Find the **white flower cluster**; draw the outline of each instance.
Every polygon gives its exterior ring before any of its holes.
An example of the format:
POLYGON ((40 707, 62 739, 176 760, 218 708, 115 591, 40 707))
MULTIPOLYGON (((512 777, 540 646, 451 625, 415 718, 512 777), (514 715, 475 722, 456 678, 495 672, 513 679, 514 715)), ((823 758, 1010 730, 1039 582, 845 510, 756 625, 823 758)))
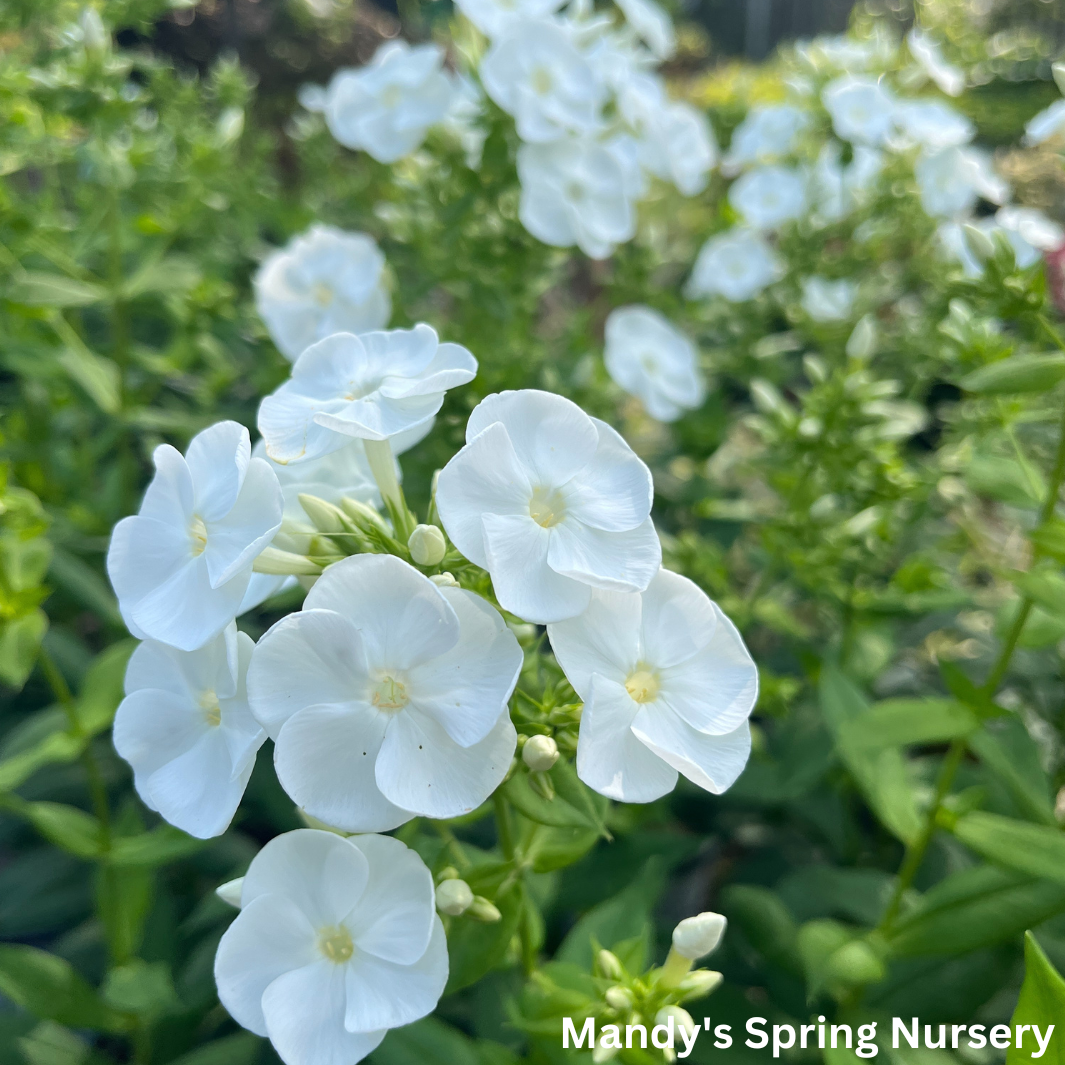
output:
MULTIPOLYGON (((758 673, 738 633, 716 605, 690 581, 662 569, 650 471, 617 432, 559 395, 530 390, 488 395, 469 416, 466 444, 439 473, 434 500, 441 525, 411 525, 394 456, 428 432, 448 390, 474 379, 476 359, 423 324, 409 330, 338 332, 313 341, 295 359, 289 380, 262 401, 255 454, 246 428, 225 421, 193 437, 185 456, 163 444, 140 512, 115 526, 107 566, 124 618, 141 643, 131 659, 113 736, 146 805, 201 839, 223 833, 236 813, 260 747, 271 737, 278 781, 305 814, 335 831, 295 831, 273 841, 256 857, 241 885, 224 890, 242 909, 219 946, 215 971, 222 1001, 241 1025, 269 1037, 287 1065, 352 1064, 375 1048, 387 1030, 431 1012, 447 980, 447 951, 430 875, 420 859, 395 840, 377 836, 417 816, 444 819, 476 811, 513 770, 518 739, 508 708, 525 656, 502 611, 547 627, 552 649, 584 705, 577 747, 577 773, 594 790, 623 801, 648 802, 673 789, 679 773, 714 794, 730 786, 747 762, 758 673), (237 628, 236 616, 299 575, 310 587, 301 609, 282 618, 256 644, 237 628), (499 608, 439 571, 444 560, 488 572, 499 608), (342 551, 325 533, 353 537, 359 528, 377 536, 342 551)), ((703 393, 692 345, 650 308, 617 310, 608 326, 608 362, 661 418, 673 417, 703 393)), ((545 771, 560 757, 554 741, 543 735, 527 743, 522 757, 530 770, 545 771)))

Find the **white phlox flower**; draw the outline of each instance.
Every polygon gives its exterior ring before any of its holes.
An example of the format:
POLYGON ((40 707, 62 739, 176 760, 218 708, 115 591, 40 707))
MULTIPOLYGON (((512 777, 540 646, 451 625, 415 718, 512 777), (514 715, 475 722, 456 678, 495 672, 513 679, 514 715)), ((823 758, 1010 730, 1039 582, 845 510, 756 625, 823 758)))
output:
POLYGON ((194 651, 218 635, 235 618, 251 579, 254 560, 269 544, 282 521, 282 493, 276 477, 265 461, 252 457, 248 430, 234 422, 225 420, 194 436, 184 457, 170 445, 159 445, 153 455, 156 471, 137 515, 124 518, 114 528, 107 559, 108 573, 126 623, 137 638, 151 638, 185 651, 194 651))
POLYGON ((673 22, 668 13, 655 0, 615 0, 625 17, 626 21, 633 31, 647 46, 656 59, 662 61, 670 58, 676 50, 676 40, 673 22))
POLYGON ((822 322, 847 320, 851 316, 858 289, 855 283, 847 279, 829 280, 816 275, 803 280, 801 304, 803 309, 813 320, 822 322))
POLYGON ((964 71, 946 60, 937 41, 926 33, 915 27, 909 33, 906 38, 910 53, 925 73, 937 86, 941 91, 950 96, 959 96, 964 89, 966 80, 964 71))
POLYGON ((375 1049, 390 1028, 406 1025, 433 1012, 449 976, 446 936, 435 910, 432 876, 420 858, 398 840, 374 834, 347 838, 323 830, 301 829, 274 838, 254 857, 241 885, 240 911, 219 942, 214 969, 220 1001, 240 1026, 269 1039, 285 1065, 354 1065, 375 1049))
POLYGON ((729 189, 728 200, 751 228, 762 230, 771 230, 800 216, 806 205, 806 183, 798 170, 777 165, 767 165, 750 170, 737 179, 729 189))
POLYGON ((329 335, 339 332, 361 333, 384 328, 391 313, 390 297, 383 279, 385 260, 374 240, 366 234, 346 232, 335 227, 318 224, 266 258, 253 280, 257 309, 279 350, 292 362, 305 348, 329 335))
POLYGON ((257 421, 269 458, 281 464, 314 459, 345 447, 353 437, 379 442, 428 424, 440 409, 446 390, 473 380, 478 364, 470 352, 458 344, 440 343, 436 331, 424 323, 409 329, 366 333, 358 336, 344 332, 325 338, 304 351, 293 366, 291 378, 261 402, 257 421))
POLYGON ((587 605, 594 588, 635 591, 645 588, 660 566, 661 547, 650 516, 653 493, 650 472, 617 432, 563 397, 533 389, 491 394, 474 409, 467 424, 466 443, 439 475, 436 499, 443 525, 453 543, 467 558, 489 571, 500 606, 529 622, 544 623, 578 615, 587 605))
POLYGON ((634 135, 640 164, 648 173, 672 182, 683 195, 694 195, 705 189, 710 172, 716 163, 718 154, 716 140, 706 115, 686 102, 670 100, 661 79, 651 73, 635 74, 618 93, 618 110, 634 135))
POLYGON ((730 787, 745 766, 750 752, 749 716, 757 698, 758 672, 737 630, 716 604, 688 579, 662 569, 643 594, 594 592, 588 609, 579 617, 547 626, 554 654, 583 703, 576 763, 580 778, 596 791, 622 802, 650 802, 673 790, 679 772, 703 789, 718 794, 730 787))
POLYGON ((257 752, 267 737, 248 707, 245 681, 254 643, 231 622, 222 633, 196 651, 185 652, 151 640, 140 643, 131 657, 125 677, 125 694, 114 719, 113 741, 117 751, 133 768, 135 788, 145 804, 172 824, 198 839, 218 836, 228 827, 246 788, 257 752))
POLYGON ((879 149, 860 144, 853 147, 851 163, 844 165, 841 160, 841 148, 838 142, 830 141, 823 146, 811 173, 810 194, 816 205, 816 214, 826 222, 838 221, 851 213, 874 186, 884 166, 884 153, 879 149))
POLYGON ((663 422, 675 421, 686 410, 699 408, 705 396, 705 382, 699 369, 697 352, 693 343, 661 314, 645 306, 630 306, 613 310, 606 319, 604 361, 611 378, 624 390, 640 398, 650 415, 663 422))
POLYGON ((1028 121, 1025 127, 1025 134, 1024 141, 1029 145, 1037 145, 1043 143, 1051 138, 1065 133, 1065 99, 1055 101, 1028 121))
POLYGON ((483 33, 490 39, 494 39, 504 34, 514 22, 545 19, 555 13, 562 5, 565 0, 456 0, 455 6, 483 33))
POLYGON ((928 149, 935 149, 968 144, 975 136, 975 127, 969 119, 950 106, 938 100, 909 100, 900 102, 896 109, 896 119, 901 132, 912 142, 928 149))
POLYGON ((684 292, 691 299, 719 294, 731 302, 740 302, 752 299, 768 286, 782 277, 784 272, 784 262, 760 234, 746 228, 738 227, 709 239, 700 250, 684 292))
POLYGON ((887 142, 895 126, 895 98, 888 88, 875 78, 846 75, 829 83, 822 92, 821 99, 831 118, 834 130, 841 139, 853 142, 882 145, 887 142))
POLYGON ((737 173, 746 167, 775 161, 791 153, 801 132, 809 125, 810 119, 806 112, 787 104, 754 106, 733 133, 728 150, 721 163, 726 173, 737 173))
POLYGON ((574 134, 589 134, 601 126, 600 112, 606 97, 606 90, 563 26, 550 20, 513 21, 504 34, 493 43, 480 65, 480 77, 487 93, 502 109, 514 116, 518 133, 524 141, 546 143, 574 134))
POLYGON ((522 650, 498 612, 483 599, 459 588, 439 587, 404 561, 390 555, 356 555, 330 565, 308 593, 302 610, 281 620, 262 637, 253 656, 248 683, 252 710, 275 742, 275 763, 280 784, 299 806, 325 823, 348 831, 387 831, 418 815, 439 818, 457 817, 478 807, 504 779, 516 746, 516 734, 506 708, 522 664, 522 650))
POLYGON ((326 124, 338 143, 354 150, 364 150, 380 163, 391 163, 415 151, 422 143, 429 129, 443 119, 451 104, 452 85, 443 67, 444 51, 434 43, 410 47, 405 41, 395 40, 381 45, 368 66, 337 71, 329 85, 325 109, 326 124))
POLYGON ((970 147, 950 147, 924 156, 915 164, 915 176, 923 208, 931 217, 949 217, 968 214, 979 198, 1001 205, 1009 195, 1009 185, 993 171, 990 159, 986 153, 970 147))
POLYGON ((592 259, 608 258, 615 246, 629 240, 635 235, 636 217, 632 199, 634 184, 631 172, 608 147, 585 139, 572 139, 544 145, 525 144, 518 150, 517 167, 521 185, 519 216, 524 227, 539 240, 556 247, 577 246, 592 259))

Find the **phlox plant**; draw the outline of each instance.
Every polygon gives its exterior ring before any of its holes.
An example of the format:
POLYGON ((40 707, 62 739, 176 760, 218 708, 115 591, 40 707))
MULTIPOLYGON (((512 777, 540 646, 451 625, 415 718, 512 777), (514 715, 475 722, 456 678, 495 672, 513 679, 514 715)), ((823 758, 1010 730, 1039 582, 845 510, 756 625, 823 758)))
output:
MULTIPOLYGON (((788 45, 758 71, 690 71, 699 38, 653 1, 461 0, 437 14, 405 10, 354 62, 279 98, 227 56, 199 76, 160 57, 160 26, 213 16, 214 7, 139 0, 103 5, 51 0, 0 11, 0 354, 4 368, 0 556, 0 1059, 37 1065, 468 1063, 749 1060, 744 1023, 848 1025, 1056 1023, 1065 1011, 1065 872, 1061 656, 1065 641, 1063 221, 1023 201, 987 141, 973 86, 996 52, 941 4, 907 28, 862 6, 849 34, 788 45), (673 1047, 563 1046, 587 1022, 682 1032, 673 1047), (703 1016, 733 1029, 731 1046, 714 1046, 703 1016)), ((1061 152, 1062 109, 1043 92, 1013 133, 1021 151, 1061 152)), ((285 17, 332 40, 353 15, 343 4, 285 7, 285 17)), ((972 1063, 963 1044, 934 1053, 972 1063)))

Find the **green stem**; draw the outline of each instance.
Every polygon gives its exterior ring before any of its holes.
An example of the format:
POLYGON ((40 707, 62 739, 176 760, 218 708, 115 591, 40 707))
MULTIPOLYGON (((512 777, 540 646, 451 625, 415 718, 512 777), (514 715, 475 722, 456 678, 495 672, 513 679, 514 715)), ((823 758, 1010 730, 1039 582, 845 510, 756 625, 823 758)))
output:
POLYGON ((513 861, 515 854, 514 829, 509 805, 498 789, 493 796, 493 801, 498 839, 504 858, 508 861, 513 861))
POLYGON ((385 505, 392 519, 396 537, 403 545, 407 543, 414 526, 401 486, 398 481, 394 456, 388 439, 379 441, 367 439, 363 441, 369 465, 385 505))

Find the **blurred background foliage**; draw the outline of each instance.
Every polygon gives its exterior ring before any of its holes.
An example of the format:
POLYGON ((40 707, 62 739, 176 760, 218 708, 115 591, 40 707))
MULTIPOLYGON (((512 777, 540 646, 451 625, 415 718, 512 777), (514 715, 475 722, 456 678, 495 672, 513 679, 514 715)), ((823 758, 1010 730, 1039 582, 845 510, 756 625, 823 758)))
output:
MULTIPOLYGON (((812 1013, 919 1016, 928 1023, 1009 1020, 1023 976, 1022 932, 1029 927, 1057 967, 1065 965, 1065 863, 1046 839, 1061 841, 1055 797, 1064 779, 1065 526, 1053 516, 1062 474, 1062 388, 959 387, 985 365, 1062 348, 1040 266, 1021 272, 1002 254, 977 281, 943 269, 910 176, 890 174, 880 199, 817 235, 788 234, 783 247, 793 276, 861 277, 882 308, 876 359, 847 355, 848 325, 812 323, 797 310, 798 284, 735 311, 684 302, 679 287, 704 237, 732 223, 717 186, 686 202, 660 195, 645 206, 639 238, 601 264, 538 243, 517 224, 512 129, 496 115, 478 172, 442 137, 391 169, 344 151, 297 102, 298 87, 368 59, 384 39, 442 36, 452 15, 446 0, 377 6, 345 0, 109 0, 101 29, 74 0, 5 0, 0 14, 0 685, 0 1061, 47 1065, 117 1062, 248 1065, 274 1060, 266 1043, 237 1030, 216 1001, 210 963, 230 913, 212 889, 240 872, 265 840, 300 823, 262 756, 235 828, 204 845, 167 830, 139 804, 106 735, 130 647, 102 568, 111 525, 136 507, 158 442, 177 444, 220 417, 253 425, 257 401, 288 373, 253 309, 249 278, 270 249, 317 220, 373 233, 389 261, 397 326, 425 319, 480 358, 479 379, 450 395, 432 438, 403 461, 409 487, 423 505, 431 475, 460 444, 469 409, 489 391, 532 385, 564 393, 619 427, 653 469, 668 564, 697 579, 738 623, 763 671, 751 766, 721 799, 687 787, 648 807, 611 807, 609 843, 586 833, 543 858, 533 880, 542 954, 555 960, 527 985, 511 946, 512 916, 486 929, 492 972, 464 969, 463 944, 452 945, 452 967, 468 985, 443 999, 437 1018, 392 1034, 373 1060, 390 1065, 561 1060, 556 1016, 588 1004, 574 967, 588 971, 592 939, 658 958, 676 919, 712 907, 732 920, 718 964, 727 980, 707 1008, 716 1023, 805 1018, 812 1013), (649 302, 696 336, 714 384, 705 408, 666 428, 610 383, 600 361, 602 322, 612 307, 649 302), (838 948, 860 938, 880 951, 847 969, 838 948), (903 892, 894 875, 907 854, 917 859, 903 892), (877 713, 873 740, 848 721, 877 713)), ((1065 44, 1065 5, 1041 0, 930 0, 919 9, 975 84, 960 100, 1022 199, 1065 221, 1062 165, 1051 149, 1017 149, 1024 121, 1056 97, 1049 66, 1065 44)), ((706 107, 723 142, 753 101, 777 99, 793 62, 787 47, 755 66, 786 37, 881 22, 901 34, 915 17, 911 5, 704 0, 683 10, 679 52, 668 72, 676 90, 706 107)), ((484 822, 456 827, 454 840, 414 841, 433 864, 452 846, 477 862, 495 842, 484 822)), ((750 1058, 741 1038, 726 1052, 700 1044, 692 1060, 750 1058)), ((277 615, 267 606, 242 623, 257 638, 277 615)))

